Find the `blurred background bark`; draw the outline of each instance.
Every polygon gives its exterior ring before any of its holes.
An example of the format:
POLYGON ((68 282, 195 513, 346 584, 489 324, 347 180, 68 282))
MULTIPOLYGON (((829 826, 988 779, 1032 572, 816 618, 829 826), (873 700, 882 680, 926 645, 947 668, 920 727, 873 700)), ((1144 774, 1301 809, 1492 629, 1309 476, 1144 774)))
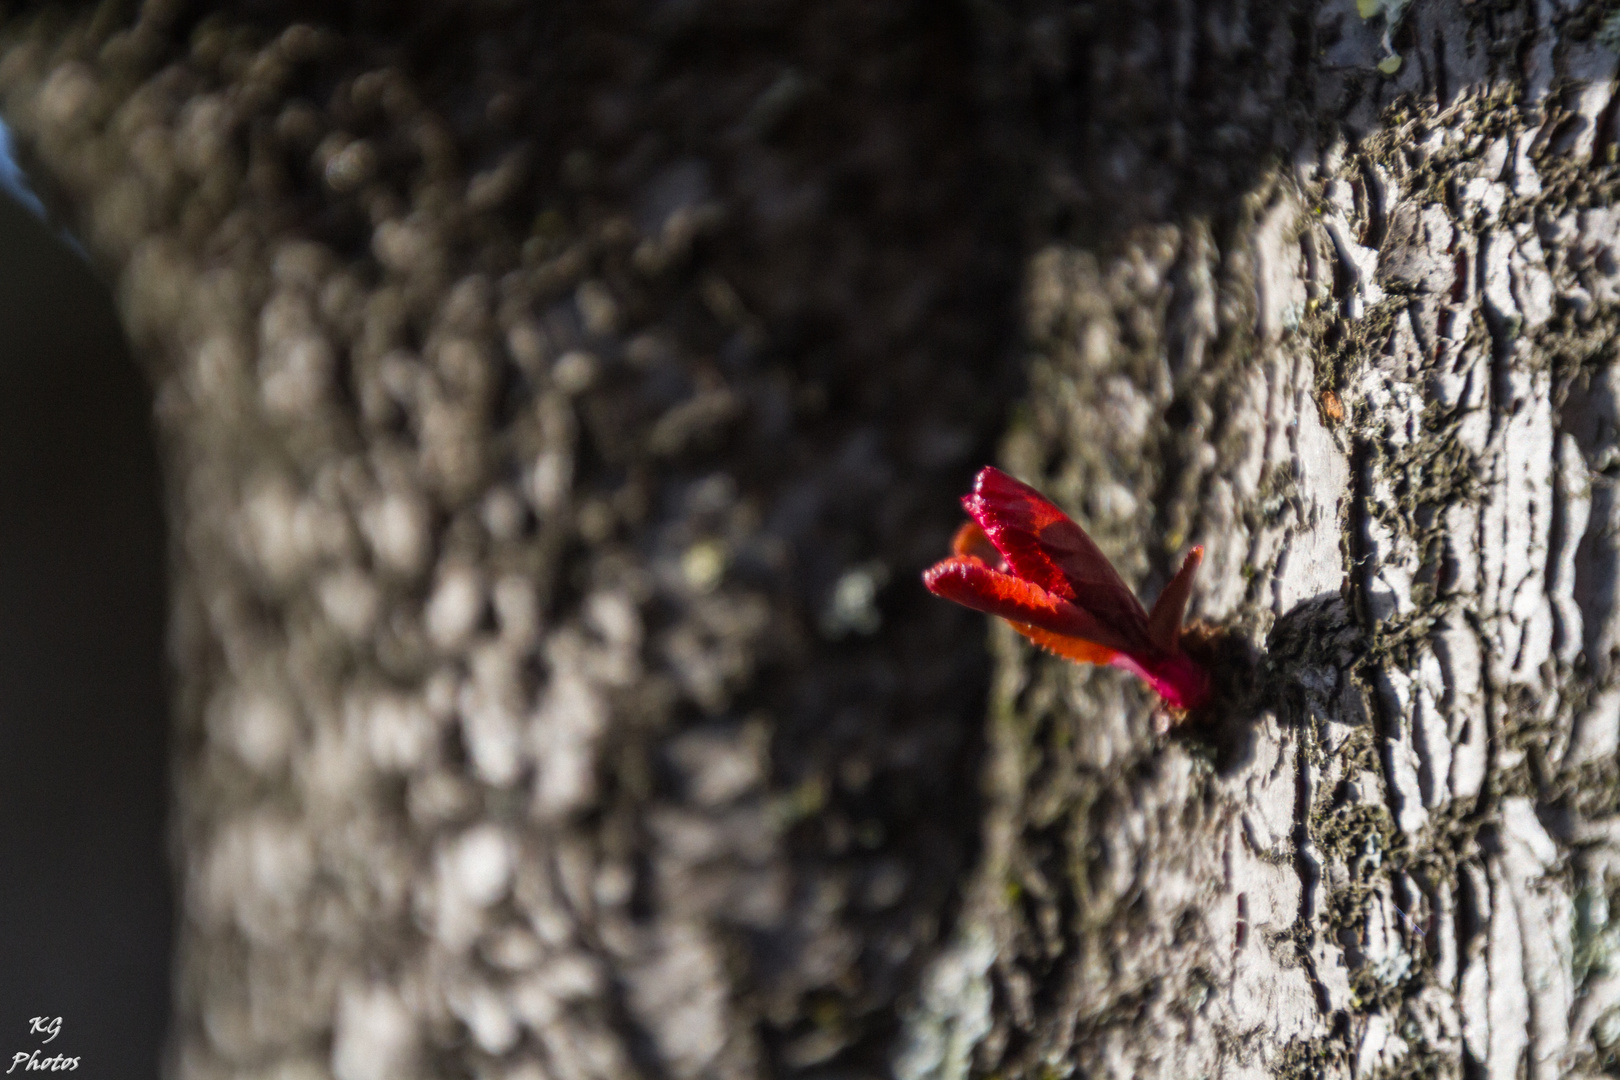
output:
POLYGON ((1620 319, 1614 29, 1596 5, 1170 3, 621 3, 152 3, 14 11, 0 29, 0 107, 48 204, 103 268, 153 395, 170 535, 176 984, 169 1068, 179 1076, 550 1077, 1337 1075, 1559 1076, 1613 1068, 1620 1000, 1608 915, 1617 799, 1615 342, 1620 319), (1113 674, 1067 666, 923 594, 915 575, 944 551, 972 471, 992 458, 1054 495, 1149 596, 1190 542, 1210 549, 1195 612, 1232 627, 1254 656, 1217 723, 1156 741, 1146 694, 1113 674))

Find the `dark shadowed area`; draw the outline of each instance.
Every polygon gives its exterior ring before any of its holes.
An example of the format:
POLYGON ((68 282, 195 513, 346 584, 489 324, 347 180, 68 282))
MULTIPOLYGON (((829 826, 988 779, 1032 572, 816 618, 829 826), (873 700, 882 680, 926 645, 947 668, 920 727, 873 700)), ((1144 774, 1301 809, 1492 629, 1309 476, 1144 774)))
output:
POLYGON ((79 1075, 113 1078, 155 1076, 168 1005, 171 914, 163 837, 166 708, 163 681, 164 542, 157 470, 149 426, 150 396, 127 352, 107 290, 71 251, 9 197, 0 197, 0 766, 0 1055, 9 1066, 19 1051, 80 1058, 79 1075), (48 1044, 29 1030, 31 1017, 63 1017, 60 1035, 48 1044))

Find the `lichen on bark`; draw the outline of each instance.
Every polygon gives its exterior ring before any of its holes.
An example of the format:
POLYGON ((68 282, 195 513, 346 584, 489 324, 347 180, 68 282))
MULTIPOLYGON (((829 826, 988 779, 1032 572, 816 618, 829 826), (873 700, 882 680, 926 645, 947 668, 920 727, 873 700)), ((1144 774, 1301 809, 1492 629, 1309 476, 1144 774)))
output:
MULTIPOLYGON (((997 1002, 988 1023, 923 1005, 917 1031, 972 1029, 972 1046, 912 1075, 1083 1073, 1087 1075, 1564 1075, 1612 1066, 1613 1000, 1601 954, 1611 888, 1605 844, 1616 728, 1609 686, 1613 535, 1604 475, 1617 325, 1603 253, 1614 245, 1614 54, 1590 38, 1581 13, 1547 5, 1486 11, 1416 5, 1393 38, 1405 60, 1393 79, 1372 74, 1379 27, 1332 3, 1285 27, 1318 56, 1300 72, 1314 93, 1286 158, 1213 210, 1052 244, 1031 260, 1027 281, 1031 395, 1003 446, 1009 468, 1055 494, 1150 595, 1182 545, 1205 543, 1209 573, 1193 612, 1242 628, 1263 654, 1246 728, 1164 745, 1152 740, 1141 695, 1109 674, 1085 672, 1000 642, 985 861, 958 930, 997 1002)), ((1265 23, 1247 23, 1250 44, 1267 39, 1265 23)))

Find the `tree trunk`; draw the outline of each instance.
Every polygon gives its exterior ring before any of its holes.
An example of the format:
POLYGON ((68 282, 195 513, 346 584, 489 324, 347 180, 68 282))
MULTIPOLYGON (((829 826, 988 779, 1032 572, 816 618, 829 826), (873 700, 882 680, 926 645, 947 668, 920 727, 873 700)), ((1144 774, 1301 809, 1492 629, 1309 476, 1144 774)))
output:
POLYGON ((1391 4, 1364 20, 1350 3, 980 3, 352 5, 321 25, 292 23, 297 5, 233 4, 204 19, 153 0, 126 26, 112 8, 12 22, 0 47, 0 96, 47 196, 116 280, 124 321, 154 384, 174 540, 175 806, 182 914, 172 1067, 179 1076, 866 1076, 1561 1076, 1614 1068, 1620 1038, 1620 962, 1611 961, 1620 713, 1617 590, 1620 270, 1614 32, 1596 6, 1391 4), (922 594, 915 573, 945 550, 969 476, 989 456, 1066 506, 1149 596, 1190 542, 1209 548, 1194 613, 1232 631, 1224 703, 1211 723, 1157 738, 1148 694, 1114 674, 1067 665, 922 594))

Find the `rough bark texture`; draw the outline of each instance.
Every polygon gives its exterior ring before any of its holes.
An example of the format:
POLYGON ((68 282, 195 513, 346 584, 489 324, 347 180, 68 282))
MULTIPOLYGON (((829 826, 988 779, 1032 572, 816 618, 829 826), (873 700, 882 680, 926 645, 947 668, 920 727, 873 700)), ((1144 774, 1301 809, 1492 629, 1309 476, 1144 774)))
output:
POLYGON ((1620 688, 1617 596, 1620 273, 1615 70, 1596 6, 1424 3, 1364 20, 1349 3, 848 3, 359 6, 300 25, 294 5, 240 4, 200 21, 175 5, 13 21, 0 48, 0 102, 54 201, 110 274, 155 387, 175 541, 176 807, 183 916, 173 1067, 178 1076, 871 1076, 1557 1076, 1615 1068, 1620 990, 1608 901, 1620 884, 1620 688), (1202 730, 1159 740, 1138 687, 1043 655, 921 595, 914 573, 944 549, 968 475, 1000 437, 1002 464, 1054 494, 1149 594, 1189 542, 1210 549, 1195 612, 1234 630, 1226 707, 1202 730))
MULTIPOLYGON (((1597 11, 1416 6, 1394 40, 1407 53, 1395 78, 1372 75, 1379 35, 1347 7, 1325 4, 1304 23, 1232 14, 1182 28, 1202 64, 1237 66, 1256 49, 1271 61, 1251 83, 1293 153, 1226 203, 1128 230, 1111 244, 1051 243, 1027 267, 1026 327, 1033 344, 1029 406, 1005 443, 1005 463, 1073 506, 1141 581, 1159 581, 1187 541, 1209 545, 1200 614, 1244 629, 1262 649, 1248 697, 1200 744, 1154 746, 1141 693, 1117 680, 1034 656, 1002 634, 993 703, 985 850, 952 951, 926 975, 902 1076, 1079 1069, 1087 1075, 1414 1075, 1561 1076, 1611 1065, 1617 1013, 1607 916, 1618 705, 1611 686, 1615 532, 1605 470, 1613 455, 1615 338, 1614 53, 1590 39, 1597 11), (1311 88, 1291 109, 1281 104, 1289 86, 1311 88), (1308 55, 1304 78, 1285 58, 1308 55)), ((1162 119, 1173 147, 1181 121, 1173 102, 1162 119)), ((1259 134, 1236 129, 1230 142, 1240 155, 1259 134)))

